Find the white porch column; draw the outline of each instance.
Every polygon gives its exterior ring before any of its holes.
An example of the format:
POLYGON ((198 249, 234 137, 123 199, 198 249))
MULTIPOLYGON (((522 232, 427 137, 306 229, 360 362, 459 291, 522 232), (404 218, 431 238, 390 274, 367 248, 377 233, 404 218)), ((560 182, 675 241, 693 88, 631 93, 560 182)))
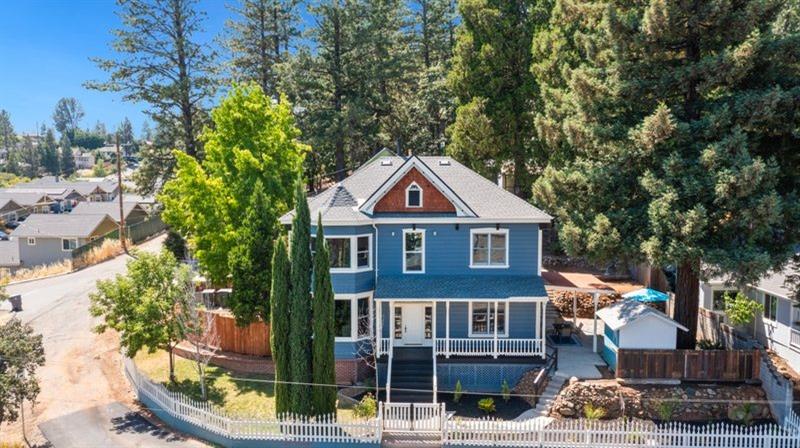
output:
POLYGON ((599 296, 599 292, 593 292, 593 304, 594 308, 593 323, 593 351, 596 353, 598 349, 597 344, 597 314, 596 316, 598 306, 599 296))
POLYGON ((449 359, 451 350, 450 345, 450 302, 448 299, 445 303, 446 307, 446 325, 445 344, 446 346, 445 351, 445 357, 449 359))
POLYGON ((376 340, 378 345, 377 350, 378 356, 381 356, 383 352, 382 349, 383 332, 382 331, 382 306, 383 302, 375 301, 374 303, 376 307, 375 312, 375 322, 376 340))
POLYGON ((394 301, 391 300, 388 302, 389 306, 389 314, 390 318, 389 327, 389 331, 390 351, 393 344, 394 339, 395 321, 395 312, 394 301))
POLYGON ((541 303, 541 311, 540 316, 541 328, 540 332, 541 344, 541 353, 542 357, 546 357, 547 352, 546 349, 546 309, 547 301, 541 303))
MULTIPOLYGON (((498 356, 498 301, 494 301, 494 314, 493 312, 494 319, 494 328, 493 349, 493 353, 494 351, 493 357, 496 359, 498 356)), ((506 314, 508 311, 506 309, 506 314)))
POLYGON ((435 358, 437 355, 437 311, 438 305, 436 301, 432 301, 432 329, 433 357, 435 358))

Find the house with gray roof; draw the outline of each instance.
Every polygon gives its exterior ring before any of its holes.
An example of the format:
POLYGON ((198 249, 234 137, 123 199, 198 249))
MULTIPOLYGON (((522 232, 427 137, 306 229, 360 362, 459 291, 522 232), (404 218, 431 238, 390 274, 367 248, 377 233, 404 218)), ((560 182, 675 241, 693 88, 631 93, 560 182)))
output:
POLYGON ((51 207, 55 202, 49 195, 43 192, 29 191, 18 191, 12 188, 7 189, 0 189, 0 215, 4 215, 8 220, 4 222, 14 222, 18 220, 23 220, 29 215, 33 213, 51 213, 51 207))
MULTIPOLYGON (((120 206, 117 201, 112 201, 108 202, 81 202, 72 209, 71 214, 76 215, 108 215, 119 224, 120 206)), ((148 218, 148 212, 139 204, 135 202, 123 202, 123 215, 126 226, 130 226, 140 223, 148 218)))
MULTIPOLYGON (((764 311, 755 317, 753 325, 747 328, 740 328, 739 331, 778 354, 796 371, 800 371, 800 308, 793 305, 792 294, 785 284, 788 275, 798 273, 787 267, 783 270, 769 273, 757 282, 746 286, 741 290, 745 295, 763 305, 764 311)), ((703 338, 718 339, 719 325, 730 322, 725 314, 724 298, 726 294, 737 294, 738 288, 726 282, 724 278, 713 278, 700 285, 698 331, 703 338)))
POLYGON ((103 214, 89 214, 85 215, 63 214, 35 214, 28 217, 11 235, 11 240, 17 244, 20 264, 23 267, 28 267, 49 264, 71 258, 73 250, 107 234, 117 229, 117 224, 110 216, 103 214))
POLYGON ((117 182, 105 180, 99 181, 71 181, 65 180, 57 176, 46 176, 40 178, 34 179, 28 182, 15 185, 13 188, 30 190, 67 189, 80 195, 84 200, 101 202, 113 200, 120 191, 119 186, 117 182))
MULTIPOLYGON (((292 229, 316 234, 317 215, 321 217, 331 256, 331 274, 335 298, 336 363, 340 381, 344 372, 352 373, 351 382, 366 370, 362 367, 365 343, 379 355, 378 381, 389 390, 390 401, 437 401, 436 392, 414 393, 407 390, 451 390, 459 379, 464 390, 498 392, 504 380, 512 389, 525 372, 541 364, 547 352, 545 310, 547 296, 541 274, 541 226, 551 222, 549 215, 449 157, 400 157, 383 154, 376 156, 345 179, 308 200, 312 221, 310 229, 292 229)), ((291 227, 294 211, 280 217, 281 223, 291 227)))

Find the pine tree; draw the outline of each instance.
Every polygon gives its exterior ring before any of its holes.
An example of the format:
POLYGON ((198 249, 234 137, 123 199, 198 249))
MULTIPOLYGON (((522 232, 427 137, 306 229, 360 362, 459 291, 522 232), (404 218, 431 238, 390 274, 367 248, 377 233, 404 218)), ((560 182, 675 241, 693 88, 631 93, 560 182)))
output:
POLYGON ((60 142, 61 153, 60 156, 60 167, 61 175, 65 177, 71 176, 76 170, 75 162, 70 140, 66 135, 63 135, 60 142))
POLYGON ((493 163, 495 174, 506 161, 512 163, 514 171, 514 192, 521 197, 529 198, 532 179, 530 170, 536 175, 546 164, 547 160, 533 127, 533 113, 537 106, 538 94, 535 80, 530 71, 532 35, 547 21, 547 12, 540 2, 528 0, 463 0, 458 5, 462 20, 457 32, 453 63, 449 78, 450 85, 459 101, 448 151, 455 155, 471 150, 469 136, 475 128, 489 122, 493 132, 489 137, 496 142, 497 148, 486 148, 487 154, 473 154, 482 164, 493 163))
POLYGON ((336 410, 336 399, 337 391, 336 386, 334 348, 335 340, 334 317, 334 295, 331 282, 329 250, 325 241, 321 215, 318 216, 314 258, 313 313, 313 383, 317 386, 313 387, 313 410, 316 415, 333 414, 336 410))
POLYGON ((226 21, 227 34, 224 44, 233 57, 229 62, 233 80, 237 82, 256 81, 266 94, 274 98, 278 98, 276 65, 286 62, 293 41, 299 34, 297 27, 298 17, 296 12, 297 0, 241 0, 241 7, 231 7, 232 11, 238 15, 237 19, 226 21))
POLYGON ((0 149, 6 150, 7 156, 16 149, 16 138, 13 126, 10 119, 10 114, 5 110, 0 110, 0 149))
POLYGON ((311 296, 311 283, 312 263, 310 249, 310 215, 305 192, 302 183, 298 182, 295 198, 295 214, 292 225, 291 252, 291 283, 290 306, 291 325, 289 334, 291 350, 290 354, 292 390, 291 397, 291 411, 303 415, 310 415, 312 411, 312 397, 310 384, 312 380, 312 327, 309 321, 312 317, 311 296))
POLYGON ((272 270, 270 294, 270 333, 271 355, 275 365, 275 400, 276 414, 280 415, 284 413, 292 411, 291 402, 291 386, 286 383, 292 380, 291 367, 290 327, 291 323, 290 310, 290 297, 291 267, 284 237, 276 238, 272 262, 272 270))
POLYGON ((254 321, 258 316, 265 322, 269 321, 270 276, 273 242, 277 235, 277 218, 268 203, 262 182, 259 178, 253 187, 253 191, 239 235, 237 243, 230 255, 232 290, 228 303, 240 326, 254 321))
POLYGON ((53 130, 49 128, 44 130, 44 137, 42 145, 42 165, 47 172, 53 175, 58 175, 60 172, 60 164, 58 150, 53 130))
POLYGON ((23 173, 26 177, 35 177, 39 174, 39 170, 41 163, 41 157, 38 148, 34 145, 32 136, 23 136, 22 145, 18 153, 20 163, 20 167, 23 173))
POLYGON ((547 170, 536 186, 536 197, 563 223, 558 234, 568 251, 602 261, 645 258, 656 266, 677 266, 675 319, 691 330, 679 333, 679 348, 694 348, 700 276, 721 274, 739 283, 751 282, 770 269, 784 265, 800 236, 800 203, 797 196, 797 164, 787 163, 798 144, 792 119, 799 112, 794 92, 800 90, 800 76, 794 64, 800 54, 795 32, 788 31, 786 13, 795 10, 780 2, 710 0, 702 2, 652 2, 608 2, 600 20, 586 20, 581 8, 563 8, 554 27, 565 31, 567 23, 579 24, 573 41, 583 45, 560 47, 555 65, 572 67, 567 85, 570 107, 563 109, 569 125, 563 128, 570 155, 547 170))

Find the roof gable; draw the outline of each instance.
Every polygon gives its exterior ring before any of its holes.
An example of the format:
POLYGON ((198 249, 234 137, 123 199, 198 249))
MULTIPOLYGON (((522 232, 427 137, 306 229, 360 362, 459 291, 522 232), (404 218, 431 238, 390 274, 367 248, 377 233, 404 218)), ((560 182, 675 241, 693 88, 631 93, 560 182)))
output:
POLYGON ((456 209, 452 202, 440 191, 434 183, 429 180, 416 168, 412 167, 408 172, 377 201, 374 207, 374 213, 391 212, 434 213, 439 212, 452 213, 456 213, 456 209), (421 202, 421 206, 417 207, 411 207, 407 206, 407 190, 413 186, 419 187, 420 192, 421 202))
POLYGON ((364 203, 360 208, 361 211, 370 214, 381 211, 391 212, 392 211, 455 212, 457 216, 475 217, 476 215, 458 195, 418 157, 412 156, 407 159, 364 203), (435 206, 428 210, 414 209, 405 208, 405 189, 413 182, 417 182, 423 190, 427 190, 421 183, 428 186, 429 194, 434 190, 440 194, 432 194, 430 199, 434 199, 435 206), (396 198, 402 193, 403 207, 397 207, 396 198), (375 208, 380 203, 380 209, 375 208))

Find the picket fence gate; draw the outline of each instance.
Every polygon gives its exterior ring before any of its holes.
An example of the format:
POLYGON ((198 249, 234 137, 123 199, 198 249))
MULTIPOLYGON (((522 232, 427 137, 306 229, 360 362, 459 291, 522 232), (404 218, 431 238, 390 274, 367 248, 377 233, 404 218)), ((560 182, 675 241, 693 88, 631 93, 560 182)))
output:
POLYGON ((388 402, 382 404, 382 412, 381 417, 383 421, 383 429, 388 432, 393 432, 442 433, 446 416, 445 407, 445 403, 404 403, 388 402))
POLYGON ((379 443, 382 436, 381 422, 379 418, 350 422, 339 422, 334 415, 310 417, 291 414, 285 414, 275 418, 250 419, 231 416, 207 403, 199 402, 187 397, 180 393, 167 390, 163 385, 155 383, 139 372, 132 360, 126 358, 124 362, 126 374, 141 398, 146 398, 157 407, 150 409, 156 412, 165 412, 175 419, 232 440, 261 440, 299 442, 360 443, 379 443))
POLYGON ((789 427, 782 427, 774 424, 749 427, 742 427, 724 423, 698 426, 675 422, 657 426, 651 422, 635 420, 598 421, 586 420, 558 420, 550 422, 544 420, 502 421, 488 418, 477 420, 446 419, 442 440, 447 445, 459 446, 468 445, 483 446, 570 447, 619 448, 646 447, 675 448, 713 447, 723 448, 800 448, 800 430, 789 427))

